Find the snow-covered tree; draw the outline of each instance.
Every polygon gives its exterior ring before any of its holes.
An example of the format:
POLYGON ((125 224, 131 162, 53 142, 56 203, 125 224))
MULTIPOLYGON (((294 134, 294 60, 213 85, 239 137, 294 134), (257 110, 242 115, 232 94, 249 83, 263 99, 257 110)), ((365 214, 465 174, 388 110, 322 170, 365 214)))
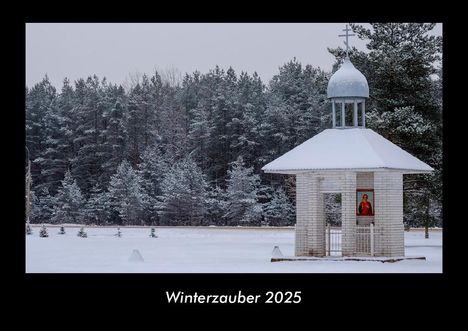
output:
POLYGON ((57 233, 62 235, 67 233, 66 232, 64 226, 61 226, 59 232, 57 233))
POLYGON ((281 154, 274 153, 275 157, 279 156, 284 152, 290 150, 319 132, 323 129, 321 121, 324 112, 328 111, 326 93, 328 79, 326 73, 309 65, 303 67, 295 58, 281 67, 280 68, 280 73, 274 76, 270 83, 270 99, 268 107, 266 119, 263 130, 263 136, 268 140, 264 142, 267 148, 273 151, 278 150, 281 154))
POLYGON ((202 225, 204 222, 204 217, 206 213, 206 195, 207 185, 203 174, 201 170, 191 158, 187 157, 174 164, 161 183, 161 189, 162 193, 159 206, 162 224, 187 225, 202 225))
POLYGON ((118 222, 125 224, 144 224, 144 211, 148 201, 148 197, 142 186, 142 179, 138 172, 134 170, 128 161, 124 160, 119 166, 115 174, 111 177, 109 189, 109 203, 111 208, 118 213, 118 222))
POLYGON ((46 75, 42 81, 36 84, 31 88, 26 90, 26 141, 29 152, 29 159, 33 161, 31 165, 32 182, 36 186, 41 184, 45 181, 41 174, 41 162, 46 151, 46 145, 48 125, 46 119, 48 115, 52 110, 56 97, 56 90, 46 75))
POLYGON ((180 90, 176 87, 172 87, 164 83, 163 87, 162 100, 159 108, 160 113, 159 117, 160 117, 158 141, 163 147, 167 155, 179 159, 185 157, 189 152, 187 148, 188 142, 187 136, 189 128, 189 125, 187 117, 187 110, 180 104, 180 90))
POLYGON ((128 136, 127 153, 130 163, 135 167, 140 161, 141 155, 144 151, 156 138, 158 131, 156 127, 159 121, 158 115, 158 111, 161 106, 161 99, 160 95, 161 85, 161 79, 157 71, 155 75, 151 80, 145 75, 143 75, 141 81, 134 86, 129 93, 128 108, 128 115, 126 125, 128 136))
POLYGON ((95 224, 99 225, 106 224, 111 217, 112 211, 110 204, 108 192, 103 191, 97 184, 90 190, 90 195, 86 203, 84 208, 85 222, 89 224, 95 224))
POLYGON ((32 191, 32 197, 31 220, 32 223, 37 223, 50 222, 53 214, 55 202, 55 197, 50 195, 47 187, 42 187, 42 189, 39 189, 38 192, 32 191))
POLYGON ((210 160, 208 157, 210 149, 211 133, 211 126, 209 116, 209 111, 202 106, 190 110, 191 119, 190 128, 188 135, 188 138, 190 142, 190 147, 192 151, 194 159, 200 167, 207 168, 210 160))
POLYGON ((84 238, 87 238, 87 234, 84 230, 84 226, 83 228, 82 226, 77 234, 77 236, 84 238))
POLYGON ((62 181, 62 185, 59 189, 54 201, 54 206, 53 215, 51 219, 52 223, 82 223, 84 218, 83 211, 85 200, 82 196, 81 191, 76 182, 72 177, 70 171, 66 171, 65 177, 62 181))
POLYGON ((151 228, 150 237, 155 238, 157 238, 157 236, 155 232, 155 228, 151 228))
POLYGON ((33 233, 32 229, 29 223, 26 223, 26 234, 28 235, 32 235, 33 233))
POLYGON ((173 162, 172 157, 162 152, 163 150, 160 145, 154 145, 147 148, 141 157, 142 161, 138 166, 138 172, 142 179, 142 185, 148 196, 148 202, 146 206, 146 218, 148 222, 154 225, 159 224, 159 219, 157 211, 157 197, 161 195, 161 184, 165 175, 171 168, 173 162))
POLYGON ((206 204, 206 214, 205 218, 208 225, 225 225, 226 220, 223 217, 225 213, 226 203, 226 198, 225 191, 218 186, 214 187, 216 188, 209 189, 207 193, 206 204))
POLYGON ((47 229, 45 225, 42 225, 41 230, 40 228, 39 236, 42 237, 48 237, 49 235, 47 229))
POLYGON ((117 101, 110 111, 106 111, 104 114, 106 121, 106 128, 102 131, 101 136, 103 141, 101 144, 101 153, 103 161, 101 166, 103 171, 100 182, 101 186, 107 185, 112 174, 114 174, 118 166, 124 160, 125 144, 127 140, 127 133, 124 122, 125 111, 120 101, 117 101))
POLYGON ((75 151, 74 156, 71 161, 71 168, 72 174, 77 180, 79 186, 87 192, 95 185, 99 182, 103 172, 102 165, 104 161, 102 153, 101 139, 103 127, 103 115, 106 109, 107 104, 103 98, 103 89, 98 77, 94 75, 93 77, 89 77, 85 80, 81 79, 75 82, 75 93, 77 101, 73 110, 76 114, 76 125, 73 142, 75 151))
POLYGON ((283 189, 280 187, 274 190, 272 195, 271 200, 263 205, 263 213, 264 219, 267 225, 272 226, 282 226, 293 225, 295 220, 295 209, 289 199, 286 195, 283 189))
POLYGON ((224 217, 228 222, 228 224, 247 224, 252 225, 256 224, 260 221, 262 209, 261 205, 257 202, 257 194, 260 183, 260 179, 258 175, 254 174, 252 168, 245 167, 244 162, 240 156, 236 161, 231 164, 231 167, 228 172, 226 195, 226 207, 224 217))
POLYGON ((236 88, 237 95, 234 110, 231 121, 228 125, 231 129, 231 136, 230 140, 233 160, 241 156, 247 164, 252 165, 256 171, 260 169, 263 164, 262 156, 261 125, 266 106, 265 87, 260 78, 256 72, 251 76, 244 72, 242 72, 239 77, 236 88))
POLYGON ((65 77, 61 92, 52 102, 47 113, 44 118, 45 124, 45 131, 46 137, 41 157, 35 160, 36 164, 40 165, 42 182, 37 188, 47 187, 50 193, 54 195, 59 187, 62 179, 73 157, 73 140, 77 122, 76 119, 77 113, 72 111, 75 104, 75 98, 74 91, 70 84, 69 80, 65 77))

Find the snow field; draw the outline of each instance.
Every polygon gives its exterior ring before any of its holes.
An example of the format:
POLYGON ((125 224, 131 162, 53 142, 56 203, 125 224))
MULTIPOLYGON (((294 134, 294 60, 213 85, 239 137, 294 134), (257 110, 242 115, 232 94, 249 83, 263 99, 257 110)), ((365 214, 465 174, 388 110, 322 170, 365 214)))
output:
POLYGON ((274 246, 278 246, 285 256, 294 254, 294 228, 266 229, 204 228, 200 227, 184 228, 156 228, 157 238, 150 238, 150 228, 129 228, 121 227, 122 237, 116 238, 117 228, 85 228, 89 238, 81 238, 76 235, 79 228, 65 226, 66 234, 60 236, 58 227, 48 227, 49 238, 39 238, 39 227, 34 226, 33 235, 26 236, 26 273, 33 273, 438 273, 442 272, 442 231, 434 231, 430 233, 430 239, 424 239, 424 231, 405 232, 405 252, 407 256, 425 256, 426 260, 414 260, 402 261, 395 263, 342 261, 317 261, 269 262, 274 246), (128 261, 135 248, 140 252, 145 261, 128 261))

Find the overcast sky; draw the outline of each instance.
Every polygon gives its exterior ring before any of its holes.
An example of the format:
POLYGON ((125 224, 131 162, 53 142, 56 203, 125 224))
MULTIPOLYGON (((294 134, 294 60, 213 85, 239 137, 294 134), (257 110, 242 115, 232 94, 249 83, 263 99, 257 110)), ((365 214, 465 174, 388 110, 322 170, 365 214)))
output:
MULTIPOLYGON (((198 70, 203 74, 217 65, 226 70, 231 65, 236 72, 246 71, 251 74, 256 71, 266 84, 278 71, 278 67, 295 57, 303 64, 309 64, 330 71, 335 58, 327 52, 327 47, 343 46, 343 40, 336 35, 343 33, 344 23, 150 23, 96 23, 27 23, 26 28, 26 83, 30 88, 47 74, 54 85, 60 89, 65 76, 72 81, 95 74, 100 78, 106 77, 108 81, 119 84, 124 83, 130 73, 138 72, 152 74, 156 68, 162 70, 176 68, 183 73, 198 70)), ((349 43, 360 49, 365 50, 364 42, 352 36, 349 43)), ((432 34, 442 35, 442 24, 438 24, 432 34)))

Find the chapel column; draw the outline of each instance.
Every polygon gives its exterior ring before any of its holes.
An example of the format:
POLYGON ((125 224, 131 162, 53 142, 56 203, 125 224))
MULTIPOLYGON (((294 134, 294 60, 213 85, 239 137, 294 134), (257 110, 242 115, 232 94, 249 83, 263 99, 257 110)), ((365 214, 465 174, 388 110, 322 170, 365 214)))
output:
POLYGON ((307 225, 309 221, 310 209, 309 196, 310 198, 310 188, 311 186, 310 177, 303 173, 301 173, 296 175, 296 214, 295 237, 295 256, 307 256, 308 251, 307 246, 307 225))
POLYGON ((376 171, 374 174, 374 191, 375 217, 376 247, 375 252, 377 256, 404 256, 404 237, 403 214, 403 178, 402 173, 391 171, 376 171))
POLYGON ((342 185, 342 256, 353 256, 355 252, 355 241, 356 219, 356 173, 348 171, 344 173, 342 185))
POLYGON ((324 179, 318 174, 314 173, 308 175, 310 179, 309 194, 309 203, 310 207, 309 212, 309 220, 307 230, 307 238, 308 256, 316 256, 321 257, 325 256, 325 226, 324 207, 323 194, 321 188, 321 181, 324 179))

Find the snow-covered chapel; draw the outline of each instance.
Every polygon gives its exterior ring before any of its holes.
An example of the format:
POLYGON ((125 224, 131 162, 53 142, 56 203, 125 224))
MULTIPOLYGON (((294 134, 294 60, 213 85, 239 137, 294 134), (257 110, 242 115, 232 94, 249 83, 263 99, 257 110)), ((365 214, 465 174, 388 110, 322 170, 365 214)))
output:
POLYGON ((433 171, 431 167, 372 130, 366 128, 365 103, 369 95, 369 88, 365 76, 355 68, 348 56, 348 27, 346 27, 346 57, 342 65, 331 77, 328 84, 327 95, 331 102, 332 120, 332 128, 323 131, 276 159, 264 166, 262 170, 268 173, 291 174, 296 176, 296 206, 295 255, 324 257, 328 255, 393 257, 404 256, 403 195, 403 174, 427 173, 433 171), (324 204, 325 193, 341 194, 341 230, 334 232, 326 222, 324 204))

